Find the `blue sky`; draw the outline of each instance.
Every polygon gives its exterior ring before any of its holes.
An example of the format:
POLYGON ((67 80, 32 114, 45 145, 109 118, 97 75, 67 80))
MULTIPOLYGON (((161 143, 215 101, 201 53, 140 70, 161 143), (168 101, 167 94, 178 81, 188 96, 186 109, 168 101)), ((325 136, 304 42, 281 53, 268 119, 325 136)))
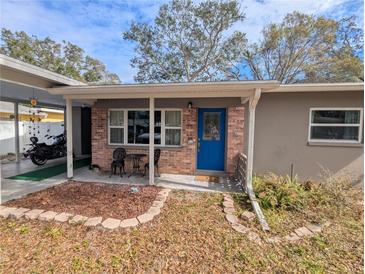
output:
MULTIPOLYGON (((57 41, 67 40, 82 47, 86 53, 103 61, 109 70, 118 74, 123 83, 133 82, 134 70, 130 67, 129 62, 133 55, 133 44, 122 40, 122 33, 128 29, 132 20, 152 23, 161 4, 167 2, 166 0, 122 0, 118 1, 106 0, 95 1, 59 0, 0 0, 0 25, 13 31, 18 31, 22 30, 30 34, 36 35, 41 38, 48 36, 57 41)), ((265 24, 272 22, 280 22, 286 14, 295 10, 310 14, 321 15, 337 18, 344 16, 357 15, 359 26, 363 26, 363 1, 357 0, 350 1, 346 0, 241 0, 241 5, 246 14, 246 20, 234 26, 234 29, 238 29, 246 33, 250 42, 257 41, 260 37, 260 31, 265 24)))

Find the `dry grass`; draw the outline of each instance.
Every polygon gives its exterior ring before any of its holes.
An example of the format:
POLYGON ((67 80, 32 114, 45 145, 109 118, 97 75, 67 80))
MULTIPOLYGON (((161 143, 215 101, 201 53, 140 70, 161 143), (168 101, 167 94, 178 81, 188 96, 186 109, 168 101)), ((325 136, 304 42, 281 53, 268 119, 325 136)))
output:
POLYGON ((307 273, 363 273, 363 221, 358 210, 340 212, 333 225, 323 233, 311 239, 306 239, 294 244, 284 243, 274 246, 268 245, 258 246, 248 241, 246 237, 233 231, 224 218, 221 206, 222 194, 195 193, 179 191, 172 191, 165 206, 157 219, 150 223, 130 231, 104 232, 87 229, 81 226, 58 225, 39 222, 23 222, 0 219, 0 273, 7 273, 157 273, 244 273, 307 273))

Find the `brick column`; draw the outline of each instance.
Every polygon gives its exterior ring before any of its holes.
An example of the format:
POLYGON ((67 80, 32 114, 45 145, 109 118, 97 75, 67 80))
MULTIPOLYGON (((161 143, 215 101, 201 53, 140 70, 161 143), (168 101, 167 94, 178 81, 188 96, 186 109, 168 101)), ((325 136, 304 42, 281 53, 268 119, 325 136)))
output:
POLYGON ((226 170, 228 174, 233 174, 235 170, 236 161, 236 157, 238 153, 243 152, 244 148, 244 107, 229 107, 227 110, 228 114, 227 125, 227 154, 226 152, 227 157, 226 170))

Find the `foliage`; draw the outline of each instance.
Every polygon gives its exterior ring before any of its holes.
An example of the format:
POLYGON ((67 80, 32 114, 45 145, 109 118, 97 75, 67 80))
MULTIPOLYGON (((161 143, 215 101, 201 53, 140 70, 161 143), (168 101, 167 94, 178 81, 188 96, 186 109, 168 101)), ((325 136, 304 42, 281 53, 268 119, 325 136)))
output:
POLYGON ((273 174, 260 177, 254 177, 253 186, 261 206, 265 209, 272 209, 295 210, 299 211, 317 206, 329 206, 339 208, 347 205, 349 201, 348 198, 348 194, 351 188, 350 180, 346 177, 332 177, 328 175, 326 180, 323 180, 319 183, 309 181, 302 183, 297 180, 297 178, 291 179, 287 176, 280 176, 273 174))
POLYGON ((86 82, 113 83, 120 83, 119 77, 116 74, 108 72, 104 64, 100 61, 87 55, 85 56, 84 50, 78 46, 66 41, 62 41, 62 43, 58 43, 48 37, 41 39, 35 36, 30 36, 23 31, 16 32, 14 33, 7 29, 2 28, 1 35, 1 42, 0 53, 39 67, 61 74, 74 79, 86 82))
MULTIPOLYGON (((332 225, 313 238, 305 238, 297 242, 283 242, 272 245, 265 243, 260 245, 248 240, 247 236, 236 232, 225 219, 221 208, 222 195, 218 193, 178 191, 172 191, 160 215, 148 224, 144 224, 132 229, 109 231, 102 231, 81 226, 60 225, 53 223, 34 221, 26 221, 30 232, 19 236, 19 228, 23 225, 24 221, 0 218, 0 255, 2 259, 0 267, 2 273, 18 273, 20 268, 25 273, 133 273, 137 272, 162 273, 307 273, 324 270, 329 273, 363 273, 363 214, 352 208, 342 211, 332 209, 335 214, 332 225), (53 227, 47 231, 54 231, 61 228, 62 232, 56 238, 44 233, 46 227, 53 227), (90 244, 84 245, 86 239, 90 244)), ((282 226, 301 220, 293 227, 297 228, 309 219, 303 218, 298 211, 290 211, 293 215, 281 221, 282 226)), ((260 226, 256 223, 255 231, 264 237, 270 236, 260 231, 260 226)), ((315 215, 323 211, 323 207, 318 207, 315 215)))
POLYGON ((258 198, 261 207, 265 209, 272 208, 278 208, 288 210, 298 210, 302 209, 305 203, 305 199, 306 195, 304 187, 299 183, 296 179, 292 180, 288 177, 281 177, 274 174, 269 174, 271 175, 260 177, 255 177, 253 182, 253 186, 258 198))
POLYGON ((133 22, 129 31, 124 33, 124 39, 136 43, 135 56, 131 61, 131 65, 139 70, 134 79, 139 82, 181 82, 223 80, 233 78, 239 71, 237 64, 241 59, 246 43, 245 33, 236 31, 229 35, 227 32, 235 23, 243 21, 244 15, 239 6, 238 1, 234 0, 222 1, 215 0, 209 1, 203 1, 196 5, 190 0, 173 0, 169 3, 162 5, 153 25, 133 22))
POLYGON ((317 17, 296 12, 287 15, 280 24, 270 24, 262 29, 262 39, 257 43, 251 44, 245 52, 243 62, 249 73, 244 77, 252 77, 257 80, 274 79, 284 83, 309 82, 330 82, 363 81, 363 63, 359 56, 361 56, 363 49, 363 31, 355 24, 355 17, 342 18, 338 21, 321 16, 317 17))

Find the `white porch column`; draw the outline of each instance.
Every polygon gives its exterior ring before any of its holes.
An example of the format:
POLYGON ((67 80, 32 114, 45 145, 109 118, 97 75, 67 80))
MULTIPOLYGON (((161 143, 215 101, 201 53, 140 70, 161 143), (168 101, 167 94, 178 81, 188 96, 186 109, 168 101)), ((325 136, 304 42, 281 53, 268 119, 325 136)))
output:
POLYGON ((154 111, 155 105, 154 98, 150 96, 149 105, 149 153, 149 185, 154 185, 154 123, 155 125, 154 118, 154 111))
POLYGON ((73 146, 72 127, 72 100, 68 98, 66 100, 66 119, 67 147, 67 178, 70 179, 73 177, 73 146))
POLYGON ((252 97, 250 97, 249 102, 249 114, 248 137, 247 160, 246 187, 246 191, 250 199, 253 208, 264 231, 269 231, 270 229, 268 225, 260 207, 256 199, 255 192, 254 194, 252 182, 253 168, 254 146, 255 117, 255 113, 256 107, 261 95, 261 88, 256 88, 254 93, 252 97))
POLYGON ((15 117, 14 121, 15 135, 15 148, 16 162, 19 162, 19 105, 16 101, 16 103, 14 103, 14 113, 15 117))
POLYGON ((247 184, 252 183, 253 165, 254 142, 255 118, 255 114, 256 106, 260 98, 261 94, 261 90, 260 88, 256 88, 254 93, 252 97, 250 97, 249 102, 249 113, 248 134, 248 138, 247 159, 247 184))

